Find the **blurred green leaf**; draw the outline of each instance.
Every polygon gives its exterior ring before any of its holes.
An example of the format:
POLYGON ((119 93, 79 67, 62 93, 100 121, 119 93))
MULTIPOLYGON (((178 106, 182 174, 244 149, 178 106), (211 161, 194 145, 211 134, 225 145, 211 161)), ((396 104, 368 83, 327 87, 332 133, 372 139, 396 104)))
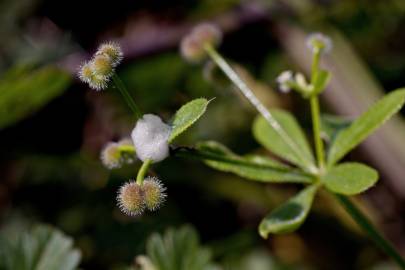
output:
POLYGON ((318 187, 317 185, 312 185, 307 187, 295 196, 282 205, 278 207, 263 219, 259 226, 259 233, 263 238, 267 238, 269 233, 288 233, 293 231, 297 229, 304 221, 308 214, 318 187))
POLYGON ((346 128, 353 122, 349 120, 340 116, 331 115, 327 114, 322 114, 321 117, 321 134, 322 138, 330 144, 332 144, 336 138, 339 133, 346 128))
MULTIPOLYGON (((253 134, 256 140, 267 149, 277 155, 303 168, 307 168, 307 163, 304 163, 298 154, 286 143, 284 138, 270 126, 266 120, 261 115, 255 119, 253 126, 253 134)), ((313 155, 304 133, 293 115, 286 111, 274 109, 270 111, 273 116, 292 140, 297 146, 295 149, 308 161, 312 164, 314 163, 313 155)))
POLYGON ((32 70, 28 67, 16 66, 3 75, 2 79, 0 81, 0 129, 4 128, 17 122, 38 110, 49 102, 49 101, 58 96, 67 88, 70 82, 70 75, 54 67, 46 67, 36 70, 32 70))
POLYGON ((213 266, 211 262, 211 254, 209 250, 200 246, 198 236, 195 230, 188 226, 184 226, 179 229, 168 229, 164 235, 154 234, 148 239, 146 248, 148 256, 157 269, 158 270, 205 270, 212 269, 213 266))
POLYGON ((285 165, 277 161, 264 156, 254 155, 248 155, 244 157, 236 155, 224 146, 216 142, 210 141, 198 143, 197 148, 206 155, 205 163, 209 166, 215 169, 226 172, 231 172, 248 179, 265 182, 284 183, 311 183, 312 179, 309 175, 285 165))
POLYGON ((375 170, 363 164, 359 163, 342 163, 330 169, 327 174, 322 177, 322 180, 327 188, 331 191, 337 193, 347 195, 354 195, 362 192, 366 190, 375 184, 378 179, 378 172, 375 170))
POLYGON ((346 155, 350 151, 365 139, 378 128, 387 121, 390 117, 401 109, 405 101, 405 89, 399 89, 387 95, 372 106, 369 110, 364 113, 357 119, 346 129, 339 134, 329 150, 328 157, 328 165, 333 165, 346 155))
POLYGON ((186 130, 200 118, 204 113, 209 103, 208 99, 201 98, 195 99, 182 106, 176 113, 172 125, 172 131, 170 136, 168 140, 170 144, 177 136, 178 136, 186 130))
POLYGON ((70 270, 77 269, 81 256, 79 251, 73 248, 73 243, 72 239, 56 229, 43 225, 39 225, 29 231, 20 233, 13 237, 2 233, 0 237, 0 269, 9 270, 70 270))

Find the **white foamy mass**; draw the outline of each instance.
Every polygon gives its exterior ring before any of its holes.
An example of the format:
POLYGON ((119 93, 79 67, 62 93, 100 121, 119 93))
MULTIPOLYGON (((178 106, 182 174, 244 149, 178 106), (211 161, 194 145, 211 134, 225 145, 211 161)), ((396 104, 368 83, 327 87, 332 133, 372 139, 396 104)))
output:
POLYGON ((135 127, 132 132, 131 136, 136 150, 136 154, 140 160, 144 161, 148 159, 152 160, 153 162, 157 162, 161 161, 166 158, 169 154, 169 148, 168 139, 170 135, 171 131, 171 127, 163 122, 160 117, 152 114, 145 114, 142 118, 138 120, 135 127))

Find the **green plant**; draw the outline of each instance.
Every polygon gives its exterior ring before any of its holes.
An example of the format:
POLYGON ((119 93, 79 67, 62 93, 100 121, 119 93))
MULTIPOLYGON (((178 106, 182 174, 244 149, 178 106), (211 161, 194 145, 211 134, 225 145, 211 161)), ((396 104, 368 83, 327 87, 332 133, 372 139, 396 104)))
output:
MULTIPOLYGON (((125 150, 118 147, 115 153, 115 161, 120 162, 123 154, 128 152, 136 154, 143 162, 136 179, 136 184, 142 187, 144 179, 151 165, 164 159, 170 155, 203 160, 207 165, 218 170, 234 173, 250 180, 271 183, 300 183, 305 187, 296 195, 267 215, 259 225, 259 234, 266 239, 270 233, 289 233, 299 228, 306 218, 311 209, 313 201, 318 191, 322 189, 334 195, 352 217, 373 240, 405 270, 405 262, 395 249, 378 231, 372 224, 346 196, 356 195, 372 187, 378 179, 378 172, 364 164, 353 162, 339 162, 345 155, 365 139, 401 108, 405 101, 405 89, 395 90, 380 100, 362 115, 351 123, 339 128, 338 133, 331 136, 327 151, 321 138, 321 116, 318 96, 322 93, 330 80, 331 74, 320 66, 321 55, 331 50, 332 44, 328 37, 320 34, 310 35, 307 44, 313 55, 311 76, 309 82, 301 72, 294 75, 291 71, 283 72, 277 79, 283 92, 294 90, 301 94, 310 104, 313 127, 313 143, 315 147, 315 156, 302 129, 293 115, 280 109, 268 110, 233 68, 218 52, 215 47, 221 41, 221 32, 214 26, 207 23, 197 27, 182 41, 181 50, 184 57, 191 62, 199 62, 209 57, 235 85, 257 110, 260 114, 253 123, 253 135, 260 144, 283 161, 259 155, 238 155, 219 143, 210 141, 197 143, 195 147, 175 147, 171 145, 174 139, 192 125, 205 111, 209 103, 206 99, 197 99, 188 103, 178 110, 171 125, 167 125, 156 116, 150 115, 143 115, 112 68, 104 82, 111 78, 134 113, 137 123, 132 134, 134 146, 126 146, 125 150)), ((91 76, 106 76, 94 72, 91 76)), ((138 197, 143 195, 136 194, 136 200, 143 203, 138 197)))
POLYGON ((72 239, 54 228, 44 225, 37 225, 29 230, 19 231, 15 233, 10 233, 7 231, 0 232, 0 270, 72 270, 77 269, 81 256, 80 252, 72 247, 73 243, 72 239))
POLYGON ((197 232, 191 226, 184 226, 177 229, 169 229, 162 235, 156 233, 150 236, 146 244, 146 256, 138 256, 137 261, 140 265, 142 270, 186 270, 190 269, 197 270, 212 270, 219 269, 211 262, 211 254, 210 250, 201 246, 197 232))

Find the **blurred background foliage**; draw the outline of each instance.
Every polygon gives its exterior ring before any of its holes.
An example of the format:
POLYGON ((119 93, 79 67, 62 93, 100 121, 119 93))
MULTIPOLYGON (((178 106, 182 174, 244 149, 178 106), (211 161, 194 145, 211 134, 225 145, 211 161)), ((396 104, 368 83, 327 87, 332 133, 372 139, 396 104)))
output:
MULTIPOLYGON (((251 123, 255 113, 246 102, 229 89, 233 88, 209 62, 203 67, 189 65, 180 58, 177 47, 182 35, 195 23, 208 20, 216 22, 226 33, 221 51, 236 63, 239 71, 268 106, 286 108, 295 113, 310 132, 308 110, 299 97, 293 94, 281 96, 275 89, 275 76, 286 68, 307 70, 309 64, 303 38, 307 32, 322 30, 330 34, 335 41, 334 53, 322 63, 331 70, 335 78, 323 97, 326 113, 338 113, 349 118, 324 117, 326 139, 385 92, 405 85, 405 2, 401 0, 368 1, 356 0, 280 0, 264 1, 218 0, 130 1, 2 0, 0 4, 0 158, 0 220, 1 224, 0 269, 75 269, 80 258, 80 269, 126 269, 136 264, 136 256, 143 254, 151 256, 151 235, 187 223, 195 228, 188 231, 196 242, 191 244, 197 249, 202 242, 213 266, 231 270, 298 269, 395 269, 343 212, 328 195, 320 194, 315 203, 315 210, 301 229, 294 234, 274 236, 265 242, 258 235, 256 229, 262 215, 296 192, 298 186, 282 187, 248 182, 236 176, 214 171, 195 161, 171 158, 153 167, 168 188, 168 200, 160 211, 135 219, 124 216, 115 205, 116 192, 121 183, 135 176, 136 168, 131 167, 110 171, 103 168, 99 161, 99 151, 106 142, 127 136, 134 125, 129 111, 113 88, 102 93, 91 91, 75 79, 75 71, 101 40, 111 39, 119 41, 123 47, 126 57, 118 72, 143 110, 161 115, 166 120, 185 102, 198 97, 216 98, 202 119, 179 140, 179 144, 190 145, 205 139, 221 141, 237 153, 261 152, 251 135, 251 123), (40 260, 53 245, 63 246, 59 262, 66 260, 68 266, 52 268, 40 260), (12 266, 18 258, 26 258, 26 265, 12 266), (37 225, 44 223, 54 226, 37 225)), ((369 163, 380 170, 382 179, 376 187, 358 199, 358 203, 404 254, 405 250, 405 165, 404 122, 397 119, 348 157, 369 163)))

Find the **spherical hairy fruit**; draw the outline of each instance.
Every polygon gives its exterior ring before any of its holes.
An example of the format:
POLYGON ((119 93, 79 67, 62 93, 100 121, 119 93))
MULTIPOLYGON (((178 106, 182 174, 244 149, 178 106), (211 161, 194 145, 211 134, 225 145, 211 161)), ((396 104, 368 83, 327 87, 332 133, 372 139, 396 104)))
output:
POLYGON ((117 197, 118 205, 122 212, 130 216, 134 216, 141 215, 145 209, 145 205, 143 193, 142 188, 136 182, 132 181, 125 184, 120 188, 117 197))
POLYGON ((79 77, 83 82, 88 83, 92 80, 93 75, 93 71, 90 63, 89 62, 85 62, 81 67, 79 71, 79 77))
POLYGON ((99 76, 103 76, 108 78, 111 77, 114 71, 110 58, 107 57, 102 55, 96 55, 92 61, 93 73, 99 76))
POLYGON ((113 42, 107 42, 101 45, 100 45, 97 51, 96 55, 101 55, 105 56, 109 58, 113 67, 117 66, 122 60, 123 58, 123 53, 119 45, 113 42))
POLYGON ((185 36, 181 42, 180 47, 180 51, 182 55, 187 61, 194 62, 198 62, 202 60, 206 57, 205 45, 209 45, 214 47, 218 46, 222 39, 222 33, 219 28, 212 24, 208 23, 202 23, 194 28, 189 35, 185 36))
POLYGON ((117 168, 121 166, 121 154, 117 143, 111 142, 104 147, 104 148, 101 153, 101 158, 103 165, 110 169, 117 168))
POLYGON ((102 90, 107 88, 109 80, 113 76, 114 72, 114 68, 121 62, 123 55, 121 50, 119 46, 114 43, 109 42, 101 45, 91 61, 87 62, 80 68, 79 73, 79 77, 82 81, 86 83, 93 89, 97 90, 102 90))
POLYGON ((218 27, 213 24, 209 23, 203 23, 196 26, 193 31, 192 34, 195 38, 197 40, 201 43, 204 44, 204 43, 208 43, 213 46, 216 46, 221 42, 222 38, 222 33, 219 29, 218 27))
POLYGON ((142 187, 144 198, 145 206, 146 206, 148 210, 153 211, 159 208, 162 203, 164 202, 166 196, 165 192, 166 188, 163 185, 159 180, 158 178, 154 177, 147 177, 144 181, 142 187))

